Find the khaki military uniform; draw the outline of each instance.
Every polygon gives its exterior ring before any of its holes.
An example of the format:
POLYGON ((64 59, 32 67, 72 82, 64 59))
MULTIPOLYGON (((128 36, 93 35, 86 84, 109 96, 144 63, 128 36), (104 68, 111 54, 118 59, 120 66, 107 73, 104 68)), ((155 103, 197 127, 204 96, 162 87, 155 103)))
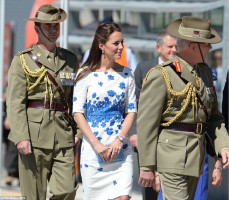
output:
POLYGON ((9 139, 16 144, 24 140, 30 140, 32 147, 32 154, 27 155, 20 154, 19 166, 20 170, 20 182, 23 196, 30 200, 35 199, 45 199, 46 193, 47 179, 50 183, 51 192, 56 196, 52 199, 74 199, 76 190, 75 181, 74 158, 73 148, 74 144, 73 137, 74 139, 72 128, 65 114, 61 111, 55 110, 55 106, 48 109, 40 107, 30 107, 28 103, 32 101, 49 102, 61 102, 61 98, 57 89, 52 82, 47 83, 47 78, 42 78, 40 82, 38 80, 40 76, 36 77, 32 75, 40 69, 27 53, 30 52, 37 57, 39 62, 43 65, 54 78, 65 94, 65 98, 69 107, 72 102, 72 95, 73 87, 69 85, 64 85, 61 83, 60 72, 71 73, 75 73, 78 67, 78 62, 76 56, 68 50, 57 47, 55 50, 55 57, 51 57, 48 51, 43 49, 37 45, 31 48, 23 51, 14 56, 9 72, 9 82, 7 98, 7 112, 9 119, 11 130, 9 139), (25 72, 22 68, 22 54, 30 71, 27 77, 25 72), (28 91, 27 86, 33 87, 35 84, 36 86, 28 91), (54 99, 50 99, 52 93, 54 99))
POLYGON ((139 107, 137 123, 137 131, 139 135, 138 140, 140 163, 141 169, 153 169, 159 172, 162 183, 162 191, 163 189, 163 181, 166 176, 177 175, 177 178, 173 176, 174 183, 167 183, 174 189, 163 195, 168 199, 190 199, 194 198, 195 188, 198 182, 198 176, 202 175, 205 157, 205 147, 206 143, 204 131, 199 130, 199 133, 188 130, 178 130, 170 128, 173 124, 165 126, 161 126, 163 122, 165 124, 171 120, 176 118, 175 122, 178 128, 179 123, 192 124, 198 126, 198 130, 202 128, 201 124, 207 122, 207 133, 211 136, 216 154, 219 155, 222 148, 229 148, 229 142, 227 132, 224 125, 224 119, 217 107, 217 99, 215 93, 208 94, 207 89, 212 88, 213 86, 212 76, 210 68, 206 65, 195 69, 179 57, 175 57, 173 60, 157 66, 148 73, 142 88, 140 95, 139 107), (186 101, 187 94, 179 97, 172 98, 171 90, 182 93, 187 85, 180 79, 183 78, 192 84, 196 90, 198 95, 206 107, 210 117, 208 120, 203 108, 196 98, 190 98, 190 101, 185 109, 181 111, 186 101), (182 197, 173 191, 178 191, 180 186, 181 190, 188 185, 194 185, 194 189, 189 187, 189 191, 182 197), (171 68, 171 64, 175 65, 175 61, 179 61, 181 68, 181 77, 171 68), (191 183, 189 180, 184 184, 178 181, 181 175, 187 179, 192 179, 191 183), (166 82, 169 78, 171 89, 166 82), (183 113, 178 117, 174 117, 179 113, 183 113), (167 78, 162 74, 166 72, 167 78), (194 106, 193 109, 192 102, 194 106))

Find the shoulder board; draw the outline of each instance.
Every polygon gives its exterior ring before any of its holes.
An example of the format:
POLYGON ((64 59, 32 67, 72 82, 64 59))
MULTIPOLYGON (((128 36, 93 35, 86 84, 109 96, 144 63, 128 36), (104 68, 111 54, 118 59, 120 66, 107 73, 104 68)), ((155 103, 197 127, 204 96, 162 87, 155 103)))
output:
POLYGON ((74 55, 76 54, 70 50, 63 48, 59 47, 60 51, 62 51, 73 54, 74 55))
POLYGON ((143 78, 142 87, 143 87, 150 73, 156 68, 158 68, 158 64, 157 66, 151 68, 147 73, 144 79, 143 78))
POLYGON ((29 48, 22 51, 20 51, 15 55, 20 55, 28 52, 32 50, 33 50, 33 48, 29 48))
POLYGON ((155 69, 160 69, 162 67, 171 66, 169 65, 173 63, 172 60, 168 60, 170 61, 167 61, 163 63, 151 68, 147 73, 143 81, 142 86, 142 88, 145 83, 150 73, 155 69))

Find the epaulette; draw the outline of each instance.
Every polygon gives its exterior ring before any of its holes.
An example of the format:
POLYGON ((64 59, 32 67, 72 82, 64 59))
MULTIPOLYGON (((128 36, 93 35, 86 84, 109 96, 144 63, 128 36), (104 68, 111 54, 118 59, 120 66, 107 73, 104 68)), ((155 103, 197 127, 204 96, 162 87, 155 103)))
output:
POLYGON ((143 87, 150 73, 156 68, 158 68, 159 65, 156 66, 151 68, 147 73, 144 79, 143 78, 142 87, 143 87))
POLYGON ((161 69, 159 68, 168 66, 173 63, 172 60, 168 60, 170 61, 167 61, 156 66, 151 68, 147 73, 143 81, 142 86, 142 88, 145 83, 148 77, 152 70, 153 71, 155 69, 161 69))
POLYGON ((32 50, 33 50, 33 48, 29 48, 22 51, 20 51, 15 55, 20 55, 28 52, 32 50))
POLYGON ((60 51, 64 51, 68 53, 70 53, 74 55, 75 55, 75 53, 68 49, 63 48, 59 47, 60 51))

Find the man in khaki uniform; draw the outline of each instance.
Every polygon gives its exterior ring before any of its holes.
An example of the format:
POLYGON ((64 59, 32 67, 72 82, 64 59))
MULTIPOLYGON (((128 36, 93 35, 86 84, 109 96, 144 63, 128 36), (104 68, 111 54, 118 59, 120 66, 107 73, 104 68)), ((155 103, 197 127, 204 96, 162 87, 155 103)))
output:
POLYGON ((73 200, 78 186, 75 180, 74 155, 73 148, 74 144, 73 125, 67 110, 71 110, 74 74, 78 68, 78 62, 76 57, 72 52, 56 46, 56 40, 58 39, 60 30, 60 22, 64 21, 67 17, 66 11, 56 8, 51 5, 42 5, 37 12, 35 18, 26 20, 35 21, 35 30, 38 36, 38 43, 31 48, 20 52, 14 56, 9 72, 9 82, 7 98, 7 112, 9 119, 11 130, 9 137, 17 146, 19 153, 19 169, 20 183, 22 194, 28 200, 46 200, 47 182, 49 182, 50 192, 54 195, 49 199, 69 200, 73 200))
MULTIPOLYGON (((217 107, 217 100, 213 86, 212 74, 210 69, 204 62, 206 55, 211 48, 211 43, 219 43, 221 39, 208 20, 195 17, 184 17, 171 23, 167 29, 168 33, 175 37, 179 38, 178 43, 180 57, 176 56, 170 61, 166 62, 151 69, 146 76, 140 95, 140 99, 138 108, 137 131, 141 136, 138 140, 140 168, 141 168, 139 182, 142 186, 149 187, 155 187, 155 176, 154 171, 158 170, 164 199, 171 200, 190 200, 194 198, 195 192, 199 177, 203 171, 205 157, 206 133, 210 136, 212 145, 217 155, 222 157, 224 170, 229 167, 229 138, 224 123, 223 117, 217 107)), ((217 165, 215 170, 221 170, 217 165)))

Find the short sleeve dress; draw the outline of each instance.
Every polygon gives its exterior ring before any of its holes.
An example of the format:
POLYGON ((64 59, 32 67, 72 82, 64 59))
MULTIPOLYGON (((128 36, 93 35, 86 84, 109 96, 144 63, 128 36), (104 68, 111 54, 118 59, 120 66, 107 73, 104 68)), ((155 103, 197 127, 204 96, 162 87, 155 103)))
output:
MULTIPOLYGON (((107 72, 88 72, 74 85, 73 104, 73 113, 83 113, 86 115, 86 119, 92 131, 101 143, 108 145, 112 142, 122 129, 122 124, 124 119, 125 113, 133 112, 137 112, 136 108, 135 85, 133 72, 128 68, 124 67, 122 72, 109 71, 107 72)), ((113 199, 125 195, 131 196, 133 177, 133 170, 132 149, 127 136, 123 146, 123 160, 121 161, 109 163, 99 163, 97 155, 92 146, 85 136, 83 137, 81 151, 80 169, 82 177, 84 196, 84 200, 104 200, 113 199)))

